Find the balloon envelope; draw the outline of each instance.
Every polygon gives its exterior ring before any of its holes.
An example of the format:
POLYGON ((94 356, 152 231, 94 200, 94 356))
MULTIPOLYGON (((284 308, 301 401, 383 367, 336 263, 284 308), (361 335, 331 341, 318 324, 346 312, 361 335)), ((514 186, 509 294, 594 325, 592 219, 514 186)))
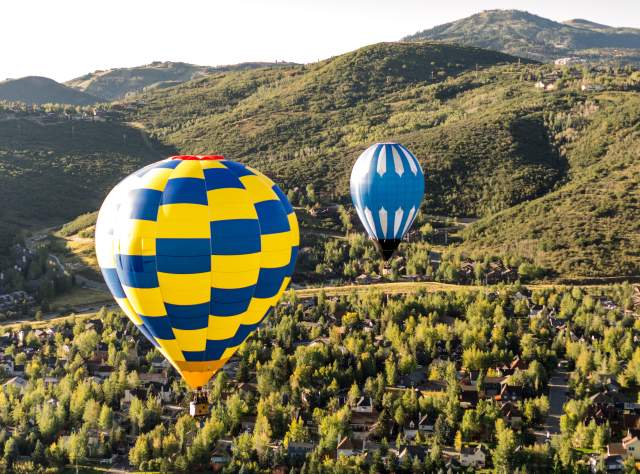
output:
POLYGON ((352 170, 350 184, 352 200, 361 221, 367 233, 374 240, 385 261, 390 258, 415 218, 424 195, 424 175, 421 167, 414 155, 402 145, 397 143, 378 143, 369 147, 359 156, 352 170))
POLYGON ((121 308, 139 329, 173 365, 192 388, 203 386, 225 363, 271 311, 289 284, 294 268, 299 239, 298 224, 292 208, 282 191, 270 180, 256 170, 218 156, 177 156, 150 165, 127 177, 110 192, 100 209, 96 226, 96 253, 105 281, 121 308))

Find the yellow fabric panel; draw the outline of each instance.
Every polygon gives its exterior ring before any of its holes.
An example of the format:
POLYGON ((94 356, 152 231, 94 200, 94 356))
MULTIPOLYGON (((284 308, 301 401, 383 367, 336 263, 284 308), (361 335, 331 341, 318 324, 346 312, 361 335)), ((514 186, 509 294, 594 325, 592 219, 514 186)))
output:
POLYGON ((193 160, 182 160, 180 164, 175 168, 171 174, 170 179, 179 178, 195 178, 204 179, 204 175, 202 167, 199 161, 193 160))
POLYGON ((212 271, 217 273, 234 272, 241 272, 260 268, 260 253, 255 253, 251 254, 231 255, 211 255, 211 265, 212 271))
POLYGON ((160 339, 156 338, 156 340, 161 347, 162 351, 170 362, 177 361, 184 361, 184 356, 178 344, 178 340, 168 340, 160 339))
POLYGON ((248 309, 245 313, 243 324, 247 325, 254 324, 260 321, 270 307, 276 303, 277 301, 276 297, 266 298, 257 298, 253 297, 251 301, 248 309))
POLYGON ((209 320, 207 334, 207 340, 222 340, 231 338, 235 335, 244 318, 244 312, 243 314, 232 316, 209 316, 209 320))
POLYGON ((146 172, 140 179, 140 187, 142 188, 151 189, 159 191, 163 191, 169 178, 174 170, 167 168, 155 168, 146 172))
POLYGON ((155 256, 156 252, 156 241, 157 223, 153 221, 133 219, 129 219, 121 225, 118 231, 118 253, 128 255, 132 255, 155 256))
POLYGON ((270 200, 279 200, 278 196, 275 193, 259 176, 248 175, 238 178, 242 183, 249 193, 254 203, 270 200))
POLYGON ((266 251, 262 253, 261 264, 261 268, 277 268, 282 267, 288 265, 291 259, 291 249, 290 245, 287 249, 271 251, 272 252, 266 252, 266 251))
POLYGON ((210 272, 190 274, 174 274, 159 272, 157 274, 162 296, 165 302, 177 305, 192 305, 210 302, 210 272))
POLYGON ((159 207, 157 227, 157 238, 210 238, 209 210, 207 206, 195 204, 182 204, 172 204, 162 205, 159 207))
POLYGON ((209 212, 209 217, 211 221, 237 219, 258 219, 257 214, 251 197, 247 191, 243 189, 233 188, 224 188, 207 191, 207 195, 209 212))
MULTIPOLYGON (((257 284, 259 273, 259 268, 255 268, 255 269, 242 272, 224 272, 213 270, 211 273, 211 287, 223 289, 233 289, 244 288, 257 284)), ((234 267, 227 267, 227 269, 231 269, 234 267)))
POLYGON ((215 168, 228 169, 224 164, 224 162, 220 160, 203 160, 199 162, 202 169, 210 169, 215 168))
POLYGON ((160 288, 131 288, 123 285, 123 288, 132 307, 136 313, 145 316, 163 316, 167 314, 163 301, 163 294, 161 293, 160 288))
MULTIPOLYGON (((239 349, 240 345, 237 346, 226 348, 222 355, 221 360, 226 360, 232 357, 238 349, 239 349)), ((250 337, 250 336, 251 335, 247 336, 250 337)))
POLYGON ((138 326, 143 324, 142 320, 132 307, 127 298, 114 298, 122 310, 126 315, 134 324, 138 326))
POLYGON ((187 330, 176 329, 174 327, 173 330, 179 349, 183 351, 204 351, 206 348, 207 328, 187 330))
POLYGON ((300 238, 298 222, 294 212, 287 215, 290 227, 290 237, 292 246, 298 246, 299 244, 300 238))
POLYGON ((290 251, 292 245, 291 236, 291 231, 286 231, 288 232, 284 232, 273 234, 265 234, 261 235, 261 248, 262 252, 269 252, 282 250, 286 250, 290 251))

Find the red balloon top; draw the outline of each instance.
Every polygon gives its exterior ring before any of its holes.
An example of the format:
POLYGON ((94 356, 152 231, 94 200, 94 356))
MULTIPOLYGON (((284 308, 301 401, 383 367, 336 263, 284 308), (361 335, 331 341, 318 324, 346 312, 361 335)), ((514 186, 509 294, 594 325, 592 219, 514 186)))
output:
POLYGON ((201 160, 205 161, 214 160, 223 160, 225 159, 223 155, 178 155, 170 157, 170 159, 175 160, 201 160))

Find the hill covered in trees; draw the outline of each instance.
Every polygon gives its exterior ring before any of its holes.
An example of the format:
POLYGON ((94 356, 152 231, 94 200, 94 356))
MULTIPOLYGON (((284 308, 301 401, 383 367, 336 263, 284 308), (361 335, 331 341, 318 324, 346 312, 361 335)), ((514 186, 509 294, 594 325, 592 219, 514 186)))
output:
POLYGON ((504 52, 541 61, 548 61, 569 56, 576 56, 584 59, 605 61, 618 60, 626 62, 640 63, 640 29, 628 28, 616 28, 580 19, 576 19, 560 23, 524 11, 514 10, 488 10, 465 18, 416 33, 404 39, 414 41, 434 40, 475 46, 504 52))
POLYGON ((0 82, 0 101, 18 101, 30 104, 59 103, 77 105, 87 105, 101 102, 99 98, 89 94, 66 86, 46 77, 32 76, 28 76, 18 79, 10 79, 0 82))
POLYGON ((168 87, 216 72, 238 70, 244 70, 265 67, 274 65, 277 63, 259 63, 253 62, 234 65, 213 67, 209 66, 201 66, 180 62, 163 62, 157 61, 150 64, 131 68, 118 68, 95 71, 66 82, 67 86, 96 96, 106 100, 114 100, 122 98, 128 94, 142 91, 148 88, 161 88, 168 87))
MULTIPOLYGON (((1 163, 7 170, 1 191, 12 204, 0 218, 5 221, 61 223, 81 213, 96 210, 108 187, 145 163, 175 153, 218 153, 259 168, 284 187, 297 207, 329 208, 342 203, 349 209, 348 180, 352 165, 361 151, 374 141, 398 140, 408 146, 420 160, 426 175, 426 201, 423 214, 483 218, 468 227, 448 250, 487 262, 494 255, 507 260, 520 256, 561 276, 628 276, 640 273, 637 249, 637 175, 632 157, 638 143, 637 91, 640 87, 640 73, 631 67, 579 66, 552 67, 489 50, 429 42, 375 44, 319 63, 216 72, 173 87, 149 90, 118 103, 118 119, 104 122, 63 120, 50 125, 14 116, 0 123, 1 163)), ((303 234, 319 251, 313 258, 302 257, 313 269, 324 263, 341 275, 350 259, 332 258, 338 244, 324 250, 310 241, 321 237, 326 241, 346 229, 343 215, 334 222, 304 217, 303 234)), ((428 251, 421 251, 422 260, 428 259, 428 251)))

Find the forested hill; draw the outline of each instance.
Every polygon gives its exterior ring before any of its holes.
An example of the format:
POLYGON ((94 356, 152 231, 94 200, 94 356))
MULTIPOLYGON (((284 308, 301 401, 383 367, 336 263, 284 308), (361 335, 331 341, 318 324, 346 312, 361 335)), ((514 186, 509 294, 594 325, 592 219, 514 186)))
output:
POLYGON ((580 19, 559 23, 524 11, 512 10, 488 10, 459 20, 419 32, 405 38, 411 41, 437 40, 445 42, 476 46, 543 61, 548 61, 569 56, 576 56, 583 59, 607 61, 616 60, 640 64, 640 29, 628 28, 616 28, 580 19))
POLYGON ((639 178, 629 154, 637 147, 640 73, 632 68, 578 66, 556 68, 492 51, 440 43, 406 42, 377 44, 313 64, 218 72, 169 88, 151 90, 112 105, 122 115, 117 121, 40 123, 38 119, 9 117, 0 128, 0 163, 11 186, 1 186, 13 204, 2 219, 18 223, 56 220, 96 209, 108 186, 143 164, 171 153, 218 153, 258 167, 289 191, 312 188, 323 205, 348 202, 348 178, 355 159, 373 141, 400 140, 419 157, 426 174, 426 213, 484 218, 467 229, 460 250, 469 253, 524 254, 563 275, 631 275, 640 273, 636 224, 640 210, 636 194, 639 178))
POLYGON ((128 94, 142 91, 148 88, 159 88, 168 87, 216 72, 237 71, 280 65, 282 63, 266 63, 252 62, 233 65, 212 67, 208 66, 201 66, 180 62, 163 62, 157 61, 146 65, 128 68, 118 68, 96 71, 71 80, 66 82, 67 86, 99 97, 105 100, 114 100, 122 98, 128 94))
POLYGON ((10 79, 0 82, 0 101, 18 101, 31 104, 58 103, 76 105, 85 105, 92 104, 102 101, 98 98, 87 93, 73 89, 48 78, 36 76, 29 76, 18 79, 10 79))

